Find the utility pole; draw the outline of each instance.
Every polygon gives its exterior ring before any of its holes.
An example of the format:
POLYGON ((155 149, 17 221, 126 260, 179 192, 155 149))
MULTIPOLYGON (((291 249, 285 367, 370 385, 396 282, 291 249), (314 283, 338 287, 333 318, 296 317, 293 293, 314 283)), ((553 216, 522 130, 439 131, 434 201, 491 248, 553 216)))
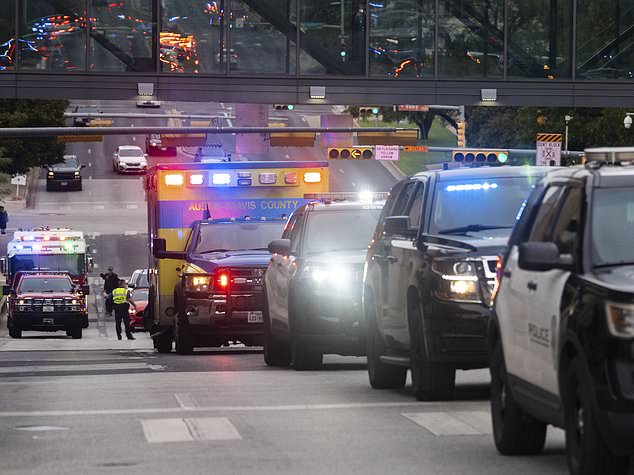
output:
POLYGON ((569 122, 574 118, 571 116, 566 114, 565 119, 565 138, 564 151, 568 153, 569 133, 569 122))

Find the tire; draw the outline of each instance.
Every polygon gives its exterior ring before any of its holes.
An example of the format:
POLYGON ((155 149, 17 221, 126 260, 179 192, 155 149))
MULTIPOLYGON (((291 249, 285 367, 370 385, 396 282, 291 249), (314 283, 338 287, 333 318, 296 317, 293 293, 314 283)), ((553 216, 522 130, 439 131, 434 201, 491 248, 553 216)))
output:
POLYGON ((12 324, 10 324, 8 328, 9 332, 9 336, 12 338, 19 339, 22 337, 22 330, 19 326, 12 324))
POLYGON ((296 313, 290 288, 289 290, 289 306, 288 311, 289 315, 291 356, 293 367, 298 371, 318 370, 322 367, 323 354, 311 348, 304 338, 301 317, 296 313))
POLYGON ((81 325, 78 325, 70 329, 70 336, 74 339, 82 339, 83 329, 81 325))
POLYGON ((494 443, 500 453, 506 455, 530 455, 542 452, 545 442, 547 425, 531 416, 518 405, 508 387, 502 344, 499 339, 494 345, 491 355, 490 369, 491 377, 491 408, 494 443))
POLYGON ((290 365, 291 361, 291 351, 289 345, 280 341, 281 340, 273 335, 272 326, 270 320, 270 314, 268 308, 268 300, 266 297, 266 287, 264 290, 264 335, 263 340, 264 360, 268 367, 286 367, 290 365))
POLYGON ((401 366, 389 365, 380 361, 380 356, 386 354, 384 343, 379 332, 377 322, 376 307, 373 296, 369 295, 366 297, 365 318, 367 330, 366 343, 367 364, 369 380, 371 387, 375 389, 398 389, 404 387, 406 382, 407 368, 401 366))
POLYGON ((186 322, 186 317, 179 313, 175 318, 174 335, 174 340, 176 353, 180 355, 191 355, 194 351, 190 329, 187 320, 186 322))
POLYGON ((173 340, 172 335, 172 329, 166 329, 168 330, 153 338, 154 344, 155 349, 156 348, 157 352, 163 354, 167 354, 171 353, 173 340))
POLYGON ((619 456, 614 455, 602 439, 592 407, 591 396, 583 382, 583 372, 580 361, 576 357, 571 362, 565 374, 563 383, 564 409, 564 421, 566 441, 566 453, 570 475, 588 475, 600 473, 604 475, 624 475, 628 473, 630 461, 629 457, 619 456))
POLYGON ((82 191, 83 190, 83 186, 82 183, 80 183, 77 189, 78 191, 82 191))
POLYGON ((433 362, 429 360, 426 349, 422 317, 420 308, 417 304, 409 316, 410 336, 410 358, 412 383, 414 394, 417 400, 422 401, 433 401, 452 400, 455 387, 455 368, 447 365, 433 362))

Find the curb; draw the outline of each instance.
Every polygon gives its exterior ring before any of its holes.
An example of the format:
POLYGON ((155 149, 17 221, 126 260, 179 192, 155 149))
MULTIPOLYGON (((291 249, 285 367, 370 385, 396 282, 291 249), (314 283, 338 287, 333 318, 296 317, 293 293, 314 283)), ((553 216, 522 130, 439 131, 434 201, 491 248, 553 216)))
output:
POLYGON ((399 181, 407 177, 407 175, 395 164, 391 162, 384 161, 380 161, 381 165, 396 179, 399 181))

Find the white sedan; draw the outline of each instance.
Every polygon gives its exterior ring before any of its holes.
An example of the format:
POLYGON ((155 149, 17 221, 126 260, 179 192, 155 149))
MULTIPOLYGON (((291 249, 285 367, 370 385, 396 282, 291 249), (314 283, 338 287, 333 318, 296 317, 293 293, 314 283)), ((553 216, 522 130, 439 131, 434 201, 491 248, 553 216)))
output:
POLYGON ((117 173, 135 173, 133 172, 141 173, 147 170, 147 156, 139 146, 125 146, 119 146, 113 155, 113 170, 117 173))

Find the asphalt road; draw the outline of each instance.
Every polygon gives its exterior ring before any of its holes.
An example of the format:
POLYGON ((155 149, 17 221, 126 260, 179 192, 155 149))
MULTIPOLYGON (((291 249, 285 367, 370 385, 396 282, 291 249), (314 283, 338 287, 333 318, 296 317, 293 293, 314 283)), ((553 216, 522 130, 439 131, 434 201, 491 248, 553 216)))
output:
MULTIPOLYGON (((34 207, 12 215, 10 226, 60 224, 87 231, 98 269, 90 279, 92 292, 89 298, 90 325, 81 340, 71 340, 62 335, 27 332, 21 340, 8 339, 5 328, 0 328, 0 454, 3 475, 50 474, 141 474, 256 473, 463 474, 566 474, 562 431, 551 429, 545 454, 534 457, 500 457, 492 446, 487 371, 460 372, 454 401, 431 403, 416 402, 409 386, 401 390, 373 391, 368 384, 364 358, 326 356, 323 371, 297 372, 292 369, 272 369, 265 366, 260 348, 229 347, 218 349, 198 349, 193 356, 155 354, 147 334, 138 332, 136 341, 116 341, 113 321, 104 314, 98 271, 111 264, 124 277, 147 261, 144 199, 139 178, 114 176, 110 163, 112 151, 119 144, 132 143, 131 137, 105 138, 102 144, 75 144, 68 148, 87 164, 85 192, 46 193, 40 181, 34 207)), ((331 163, 331 185, 333 190, 346 191, 363 187, 385 191, 395 180, 378 163, 331 163)), ((320 158, 321 150, 271 150, 276 159, 320 158)), ((130 112, 128 104, 109 104, 104 107, 130 112)), ((230 113, 228 106, 216 105, 208 109, 230 113)), ((176 109, 193 112, 193 106, 177 104, 176 109)), ((300 114, 309 122, 315 120, 310 111, 300 114)), ((289 116, 290 122, 303 118, 289 116)))

